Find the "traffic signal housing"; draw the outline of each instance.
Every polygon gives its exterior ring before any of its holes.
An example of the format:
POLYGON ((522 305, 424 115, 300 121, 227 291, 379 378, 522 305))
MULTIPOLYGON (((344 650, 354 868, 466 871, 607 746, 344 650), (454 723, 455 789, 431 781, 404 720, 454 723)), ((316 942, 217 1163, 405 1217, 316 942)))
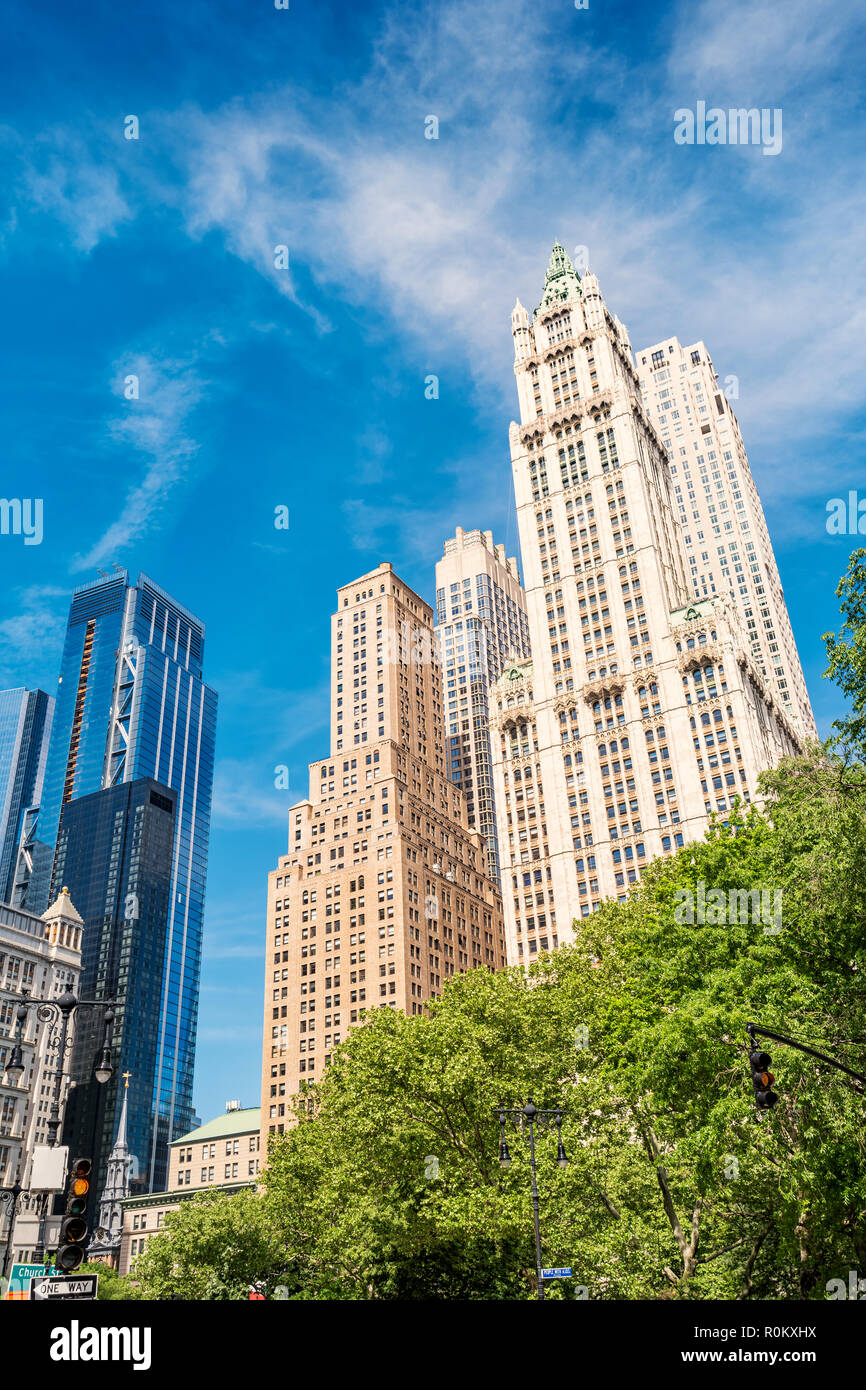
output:
POLYGON ((750 1052, 749 1057, 756 1107, 759 1113, 763 1111, 772 1109, 778 1102, 778 1096, 771 1088, 775 1078, 770 1070, 771 1058, 767 1052, 754 1049, 750 1052))
POLYGON ((76 1160, 72 1166, 68 1187, 65 1214, 61 1224, 56 1263, 57 1268, 67 1273, 76 1270, 84 1259, 88 1227, 86 1216, 91 1183, 92 1161, 86 1158, 76 1160))

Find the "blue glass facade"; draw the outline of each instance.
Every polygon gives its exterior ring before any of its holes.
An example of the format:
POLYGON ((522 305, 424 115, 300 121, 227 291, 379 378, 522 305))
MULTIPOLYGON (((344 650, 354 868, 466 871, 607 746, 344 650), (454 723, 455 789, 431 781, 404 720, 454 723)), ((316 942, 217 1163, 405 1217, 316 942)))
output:
POLYGON ((470 826, 478 830, 486 843, 488 875, 495 883, 500 881, 500 866, 488 715, 488 694, 491 684, 498 679, 508 661, 529 655, 529 635, 525 608, 494 576, 475 565, 484 564, 480 545, 467 545, 463 553, 467 572, 446 586, 436 583, 436 628, 443 673, 443 703, 449 778, 464 792, 470 826))
POLYGON ((66 807, 82 796, 142 778, 150 778, 176 793, 175 825, 161 995, 156 1030, 152 1104, 160 1122, 153 1127, 152 1148, 147 1164, 148 1186, 152 1188, 164 1144, 191 1128, 192 1089, 214 754, 217 696, 203 681, 204 628, 200 621, 143 573, 133 583, 125 571, 77 590, 71 603, 37 833, 47 852, 35 865, 25 901, 28 910, 42 912, 66 881, 55 874, 53 860, 66 807))
POLYGON ((0 692, 0 901, 12 904, 13 898, 17 853, 25 811, 39 802, 54 706, 53 698, 39 690, 13 689, 0 692))
POLYGON ((167 1183, 168 1120, 154 1105, 167 942, 165 926, 171 899, 177 794, 151 779, 137 779, 70 801, 64 809, 55 858, 57 880, 74 887, 83 920, 80 996, 91 1000, 118 999, 112 1041, 114 1076, 103 1086, 92 1075, 93 1062, 101 1046, 103 1031, 102 1011, 81 1011, 77 1018, 70 1072, 73 1083, 65 1112, 64 1139, 74 1154, 92 1156, 97 1171, 91 1190, 95 1200, 103 1188, 124 1088, 124 1073, 130 1073, 128 1130, 133 1186, 140 1191, 148 1187, 151 1152, 156 1148, 154 1183, 161 1190, 167 1183))

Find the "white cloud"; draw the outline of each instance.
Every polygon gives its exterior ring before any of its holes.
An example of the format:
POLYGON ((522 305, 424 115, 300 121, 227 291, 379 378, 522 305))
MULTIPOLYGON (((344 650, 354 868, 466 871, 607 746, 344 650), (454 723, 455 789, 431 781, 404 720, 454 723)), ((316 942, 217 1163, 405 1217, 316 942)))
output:
POLYGON ((202 398, 204 383, 195 368, 195 360, 161 359, 154 354, 133 354, 118 366, 115 392, 123 399, 124 381, 133 374, 140 381, 140 398, 124 400, 123 410, 109 421, 106 431, 111 442, 124 451, 126 472, 130 458, 140 455, 147 461, 143 473, 129 490, 119 515, 86 554, 74 558, 70 567, 75 571, 88 570, 106 561, 114 561, 121 552, 143 536, 168 503, 170 495, 185 476, 199 445, 188 433, 189 418, 202 398))
MULTIPOLYGON (((160 154, 134 190, 106 173, 103 202, 73 193, 90 186, 87 159, 43 197, 61 219, 80 214, 79 245, 114 231, 130 207, 154 201, 175 208, 190 238, 221 236, 226 247, 327 332, 329 299, 341 298, 368 315, 370 338, 395 329, 405 341, 408 368, 483 386, 487 400, 498 387, 503 409, 514 413, 508 317, 516 292, 533 309, 552 239, 587 245, 609 304, 630 327, 636 348, 669 334, 705 340, 718 366, 741 377, 740 411, 749 441, 776 437, 805 438, 824 429, 828 410, 846 411, 854 405, 866 363, 861 305, 866 303, 866 265, 857 248, 865 197, 851 183, 848 166, 862 117, 850 99, 849 44, 860 20, 849 0, 828 11, 809 0, 684 3, 658 27, 669 26, 670 48, 641 61, 599 45, 580 12, 543 10, 517 0, 476 5, 469 25, 464 4, 453 1, 415 14, 397 6, 387 12, 366 75, 313 101, 297 86, 204 111, 192 106, 148 115, 149 139, 160 154), (674 108, 697 97, 739 104, 785 105, 785 146, 779 158, 763 159, 758 149, 675 147, 672 139, 674 108), (272 255, 278 243, 290 247, 290 270, 276 271, 272 255), (431 113, 440 120, 439 140, 424 140, 424 120, 431 113)), ((184 464, 181 456, 154 463, 117 524, 120 540, 151 514, 162 479, 184 464)))
POLYGON ((105 236, 116 236, 119 226, 133 217, 133 210, 121 189, 119 172, 108 159, 94 159, 91 153, 92 145, 61 130, 46 132, 25 155, 19 139, 6 130, 3 134, 7 145, 17 153, 19 174, 13 182, 12 197, 21 200, 26 208, 53 217, 70 233, 73 245, 81 252, 89 253, 105 236))
POLYGON ((846 0, 838 0, 830 7, 807 0, 787 0, 783 6, 775 0, 730 0, 722 7, 714 0, 689 1, 685 9, 688 22, 676 25, 669 61, 670 73, 678 79, 692 83, 714 102, 726 102, 731 95, 742 94, 736 105, 778 105, 781 97, 802 95, 805 85, 811 85, 839 67, 839 59, 851 43, 853 28, 863 19, 861 6, 846 0))
POLYGON ((866 363, 860 305, 866 303, 866 274, 855 241, 863 222, 865 196, 851 186, 839 149, 825 149, 827 117, 820 104, 786 110, 786 146, 779 160, 760 159, 760 150, 675 148, 672 113, 691 81, 748 99, 759 76, 769 83, 766 104, 805 81, 828 84, 854 10, 843 5, 825 33, 819 11, 802 0, 787 8, 743 3, 729 9, 701 6, 701 23, 676 24, 668 66, 627 69, 623 59, 591 45, 566 16, 540 18, 520 4, 481 6, 471 27, 457 3, 417 16, 392 11, 366 79, 309 115, 299 94, 282 92, 247 106, 236 103, 196 119, 192 132, 168 120, 189 176, 177 195, 191 235, 219 229, 231 250, 273 280, 265 253, 278 236, 291 244, 293 257, 329 292, 388 315, 407 339, 414 369, 461 376, 468 362, 472 381, 501 387, 503 406, 514 414, 508 317, 516 290, 533 309, 552 239, 587 245, 610 305, 631 327, 636 348, 662 336, 703 337, 717 362, 742 378, 741 415, 752 440, 772 437, 779 428, 803 437, 824 427, 828 398, 845 410, 854 404, 866 363), (549 101, 566 77, 579 84, 588 102, 617 102, 616 118, 575 130, 564 129, 549 101), (428 113, 440 116, 440 140, 423 139, 423 120, 428 113), (670 145, 653 143, 670 125, 670 145), (725 200, 743 203, 726 217, 725 200))
POLYGON ((262 757, 254 760, 221 759, 217 761, 214 773, 212 808, 213 823, 217 825, 231 825, 237 828, 245 827, 287 825, 288 810, 291 803, 300 799, 306 793, 277 790, 274 784, 276 767, 262 757))
POLYGON ((0 687, 16 687, 26 683, 22 674, 31 665, 41 670, 52 668, 52 657, 59 661, 65 628, 63 611, 56 600, 69 598, 66 589, 45 585, 36 585, 18 591, 17 599, 7 594, 7 603, 11 608, 17 603, 17 611, 10 617, 0 620, 0 687))

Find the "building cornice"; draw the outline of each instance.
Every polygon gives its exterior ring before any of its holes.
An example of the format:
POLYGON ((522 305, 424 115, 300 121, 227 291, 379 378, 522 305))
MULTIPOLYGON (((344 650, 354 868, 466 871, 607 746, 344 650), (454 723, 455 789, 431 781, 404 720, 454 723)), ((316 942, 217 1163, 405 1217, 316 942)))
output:
POLYGON ((118 1204, 124 1211, 148 1207, 176 1205, 202 1194, 212 1192, 224 1192, 233 1193, 244 1189, 257 1187, 258 1179, 248 1181, 220 1184, 213 1184, 157 1193, 150 1193, 139 1196, 132 1196, 121 1199, 118 1204))

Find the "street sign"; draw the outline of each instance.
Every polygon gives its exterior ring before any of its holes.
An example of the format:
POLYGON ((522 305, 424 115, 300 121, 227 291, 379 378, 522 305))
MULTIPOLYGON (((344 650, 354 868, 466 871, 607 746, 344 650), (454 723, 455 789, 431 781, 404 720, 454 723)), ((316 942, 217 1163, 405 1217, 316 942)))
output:
POLYGON ((551 1279, 572 1277, 572 1268, 568 1267, 560 1267, 556 1268, 548 1268, 541 1271, 543 1279, 551 1279))
POLYGON ((69 1146, 34 1145, 29 1182, 29 1191, 52 1192, 62 1192, 66 1184, 66 1174, 69 1162, 69 1146))
POLYGON ((94 1300, 97 1294, 98 1274, 77 1277, 69 1276, 43 1278, 39 1277, 32 1279, 30 1286, 32 1300, 94 1300))
POLYGON ((47 1266, 35 1264, 12 1264, 6 1296, 9 1299, 27 1300, 29 1296, 30 1284, 31 1279, 45 1274, 47 1266))

